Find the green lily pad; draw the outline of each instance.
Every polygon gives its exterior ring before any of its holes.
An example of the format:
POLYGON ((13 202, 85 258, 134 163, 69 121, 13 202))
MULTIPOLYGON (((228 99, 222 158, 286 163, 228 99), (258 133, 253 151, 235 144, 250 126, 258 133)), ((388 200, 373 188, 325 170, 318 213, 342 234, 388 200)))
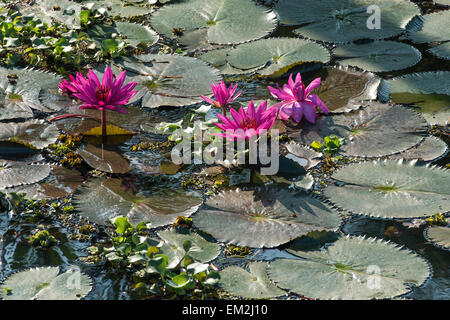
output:
POLYGON ((331 178, 345 184, 343 186, 329 185, 324 189, 324 195, 337 206, 356 214, 368 215, 372 217, 396 219, 401 218, 410 219, 430 216, 436 213, 444 213, 450 211, 450 171, 436 166, 422 166, 416 165, 412 162, 408 163, 401 160, 383 160, 385 161, 364 162, 347 165, 334 173, 331 178))
POLYGON ((258 39, 267 35, 275 29, 277 22, 275 14, 272 11, 249 0, 209 0, 207 4, 201 0, 194 0, 190 1, 181 1, 177 3, 163 6, 152 15, 150 23, 157 32, 171 38, 175 38, 174 29, 178 29, 189 31, 201 28, 205 28, 208 30, 207 35, 208 42, 218 44, 233 44, 245 42, 258 39))
POLYGON ((314 230, 330 230, 338 228, 340 224, 340 216, 329 208, 325 203, 302 192, 291 192, 281 189, 266 189, 262 190, 244 191, 240 190, 223 192, 208 199, 206 203, 207 208, 200 210, 194 217, 194 224, 200 229, 210 234, 220 241, 232 243, 239 246, 258 247, 274 247, 292 240, 314 230))
POLYGON ((345 138, 345 145, 343 145, 340 152, 348 156, 369 157, 378 157, 392 154, 404 151, 419 144, 424 138, 424 134, 428 127, 427 122, 420 115, 410 108, 403 107, 398 105, 392 106, 375 102, 366 102, 364 108, 348 113, 330 116, 319 116, 314 124, 306 123, 302 123, 294 127, 288 127, 288 135, 295 141, 309 146, 314 141, 322 141, 324 137, 334 134, 341 138, 345 138))
POLYGON ((445 43, 444 43, 434 47, 428 50, 431 53, 439 58, 443 59, 450 60, 450 41, 445 43))
POLYGON ((412 104, 418 107, 418 111, 421 112, 428 122, 432 125, 436 124, 441 125, 445 125, 450 123, 450 71, 438 71, 436 72, 425 72, 409 74, 384 81, 379 85, 378 96, 381 101, 388 101, 390 98, 394 103, 412 104))
POLYGON ((367 71, 378 72, 384 72, 404 69, 412 66, 416 64, 420 61, 422 56, 419 50, 407 44, 391 41, 377 41, 365 44, 348 44, 339 46, 332 51, 338 57, 343 59, 338 62, 340 65, 357 67, 367 71))
POLYGON ((128 44, 135 47, 142 43, 150 46, 154 44, 158 41, 159 36, 154 31, 149 28, 145 26, 133 23, 121 22, 116 22, 113 26, 103 25, 95 25, 89 29, 88 33, 95 39, 97 39, 101 43, 104 39, 112 39, 114 34, 117 36, 113 38, 119 40, 120 39, 124 41, 128 44))
POLYGON ((400 153, 392 155, 387 158, 392 159, 401 159, 412 160, 417 159, 423 161, 435 161, 441 158, 446 155, 448 151, 448 147, 446 143, 441 139, 434 136, 428 136, 417 146, 400 153))
POLYGON ((381 299, 390 298, 410 292, 412 286, 422 286, 431 275, 431 268, 425 259, 410 251, 395 244, 378 239, 346 236, 337 240, 324 250, 310 251, 289 251, 307 260, 285 259, 278 259, 271 263, 268 270, 269 278, 280 287, 304 296, 320 299, 337 299, 350 300, 381 299))
POLYGON ((432 242, 433 244, 437 246, 445 249, 450 250, 450 228, 446 227, 438 226, 429 226, 424 232, 424 234, 428 241, 432 242))
POLYGON ((220 272, 220 285, 227 291, 235 295, 238 295, 250 299, 266 299, 281 296, 286 294, 286 292, 280 289, 271 282, 267 275, 267 270, 268 264, 264 262, 253 262, 249 264, 250 273, 237 266, 231 266, 226 268, 220 272))
POLYGON ((9 141, 19 143, 35 149, 42 149, 55 142, 59 135, 59 131, 56 126, 52 124, 48 124, 41 120, 30 120, 30 121, 18 123, 0 123, 0 141, 9 141))
POLYGON ((413 32, 409 32, 407 35, 409 39, 416 43, 426 43, 431 42, 446 41, 450 40, 450 32, 448 26, 448 22, 450 18, 450 11, 446 10, 442 11, 429 14, 423 16, 423 24, 419 31, 413 32))
POLYGON ((263 65, 248 69, 245 70, 236 68, 232 66, 228 63, 226 59, 227 55, 233 48, 223 48, 221 49, 213 50, 203 54, 198 58, 204 61, 218 69, 222 75, 226 76, 241 75, 248 75, 252 74, 263 67, 263 65))
POLYGON ((332 42, 349 42, 361 39, 382 39, 391 37, 401 33, 409 21, 415 16, 420 14, 420 10, 417 5, 408 0, 379 0, 375 1, 367 0, 325 0, 321 1, 309 0, 302 1, 292 0, 279 0, 274 7, 280 18, 280 25, 303 25, 294 31, 302 36, 317 40, 332 42), (370 18, 373 12, 368 12, 368 7, 375 4, 380 10, 380 28, 369 28, 368 24, 374 22, 370 18))
POLYGON ((46 164, 31 164, 13 161, 0 160, 0 189, 21 185, 34 183, 44 179, 50 174, 51 167, 46 164))
POLYGON ((312 62, 327 63, 330 59, 330 55, 327 49, 320 45, 314 42, 306 40, 291 38, 268 38, 248 43, 242 44, 231 50, 227 55, 226 60, 232 67, 245 70, 257 68, 263 66, 255 72, 263 76, 276 76, 284 73, 291 68, 296 65, 307 62, 312 62))
POLYGON ((127 70, 127 80, 132 81, 136 81, 138 84, 135 89, 139 92, 129 101, 132 103, 142 98, 141 107, 156 108, 160 106, 180 106, 191 105, 203 101, 200 95, 212 96, 211 83, 219 82, 221 78, 218 71, 199 59, 177 55, 170 55, 149 54, 138 56, 134 58, 125 58, 117 62, 115 69, 118 73, 117 67, 127 70))
POLYGON ((175 222, 178 216, 188 216, 197 210, 202 201, 201 195, 197 193, 188 191, 167 189, 142 191, 143 192, 134 193, 131 186, 119 179, 113 178, 106 179, 102 178, 87 181, 74 196, 73 201, 75 207, 81 215, 96 223, 106 225, 112 219, 118 216, 124 216, 128 217, 133 225, 143 222, 150 223, 152 227, 156 227, 175 222))
POLYGON ((194 260, 199 262, 204 263, 208 262, 216 258, 219 254, 221 250, 220 246, 216 243, 211 242, 207 240, 201 236, 197 233, 190 231, 184 233, 178 232, 175 229, 160 231, 157 233, 160 238, 164 240, 167 244, 171 246, 175 246, 177 250, 181 250, 185 252, 188 256, 194 260))
POLYGON ((72 268, 65 272, 59 275, 59 267, 41 267, 20 272, 10 275, 0 287, 0 297, 5 300, 79 300, 87 295, 91 290, 91 279, 87 276, 79 271, 78 267, 72 268))

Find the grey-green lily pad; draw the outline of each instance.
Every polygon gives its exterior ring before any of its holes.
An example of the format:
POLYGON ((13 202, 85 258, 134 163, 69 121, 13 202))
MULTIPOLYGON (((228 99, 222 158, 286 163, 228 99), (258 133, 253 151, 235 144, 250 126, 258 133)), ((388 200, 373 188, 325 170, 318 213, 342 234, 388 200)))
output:
POLYGON ((425 72, 409 74, 394 78, 390 80, 385 80, 379 85, 378 96, 381 101, 388 101, 390 98, 394 103, 411 104, 419 107, 418 111, 421 112, 428 122, 432 125, 445 125, 450 123, 450 71, 438 71, 436 72, 425 72))
POLYGON ((322 81, 320 87, 314 90, 313 93, 318 94, 331 113, 338 113, 347 112, 361 108, 361 101, 366 100, 375 100, 377 97, 377 90, 380 83, 381 79, 372 73, 358 71, 353 68, 343 67, 336 68, 334 67, 325 67, 316 72, 309 72, 301 76, 306 85, 319 76, 322 81))
POLYGON ((320 163, 320 158, 322 157, 322 153, 317 152, 307 146, 295 143, 290 143, 285 145, 286 151, 285 157, 290 159, 298 163, 306 169, 310 169, 320 163))
POLYGON ((294 127, 289 127, 287 133, 295 141, 309 146, 314 141, 323 141, 324 137, 334 134, 341 138, 345 138, 345 145, 343 145, 340 152, 348 156, 369 157, 378 157, 392 154, 404 151, 419 144, 424 138, 424 135, 428 127, 427 123, 423 117, 412 109, 397 105, 393 106, 376 102, 366 102, 364 108, 348 113, 329 116, 319 116, 314 124, 306 123, 302 123, 294 127))
POLYGON ((108 224, 110 220, 118 216, 127 216, 133 225, 143 222, 150 223, 152 227, 173 223, 178 216, 188 216, 197 210, 202 201, 201 195, 197 193, 188 191, 164 189, 157 191, 140 192, 134 193, 131 186, 124 181, 114 178, 102 179, 94 179, 86 182, 73 197, 73 202, 76 209, 81 215, 98 224, 108 224))
POLYGON ((150 14, 152 10, 148 7, 146 7, 146 3, 149 1, 141 0, 126 1, 120 0, 83 0, 82 3, 85 7, 89 4, 93 4, 91 10, 97 10, 106 9, 105 14, 109 16, 118 16, 128 18, 150 14))
POLYGON ((331 184, 324 189, 324 195, 339 207, 356 214, 366 215, 379 218, 398 219, 402 218, 406 219, 426 217, 438 213, 444 213, 450 211, 450 171, 436 166, 421 166, 411 162, 406 162, 402 160, 386 160, 380 161, 356 163, 348 165, 335 172, 331 177, 342 186, 331 184))
POLYGON ((148 27, 141 25, 133 23, 121 22, 116 22, 113 26, 103 25, 95 25, 89 29, 88 33, 95 39, 99 39, 100 42, 105 39, 111 39, 115 35, 114 39, 118 40, 120 39, 124 41, 128 44, 135 47, 142 43, 150 46, 154 44, 158 41, 159 36, 152 30, 148 27))
POLYGON ((201 0, 193 0, 191 1, 183 1, 173 4, 163 6, 152 15, 150 23, 157 32, 171 38, 175 38, 174 29, 179 29, 189 31, 195 30, 201 28, 207 28, 207 38, 208 42, 216 44, 235 44, 258 39, 267 35, 273 31, 278 23, 275 15, 272 11, 249 0, 211 0, 206 3, 201 0))
POLYGON ((269 280, 267 273, 268 264, 265 262, 251 262, 249 265, 250 272, 247 271, 237 266, 231 266, 226 268, 220 272, 220 282, 221 287, 232 294, 241 296, 250 299, 266 299, 281 296, 286 294, 286 292, 280 289, 269 280))
POLYGON ((412 160, 417 159, 421 161, 435 161, 441 158, 446 155, 448 151, 448 147, 446 143, 441 139, 434 136, 428 136, 417 146, 400 153, 392 155, 387 158, 392 159, 401 159, 412 160))
POLYGON ((44 179, 50 174, 51 167, 46 164, 30 164, 19 162, 12 161, 0 160, 0 189, 21 185, 34 183, 44 179))
POLYGON ((113 150, 109 150, 105 147, 98 147, 91 144, 83 145, 76 152, 85 160, 87 164, 96 169, 104 172, 115 173, 125 173, 132 169, 131 168, 130 165, 126 159, 122 157, 119 153, 113 150))
POLYGON ((220 241, 241 246, 256 247, 275 247, 292 240, 314 230, 330 230, 337 229, 340 224, 340 216, 327 205, 321 201, 302 192, 292 192, 281 189, 265 189, 244 191, 240 190, 223 192, 208 199, 206 203, 207 207, 199 211, 194 217, 194 224, 200 229, 210 234, 220 241))
POLYGON ((408 22, 415 16, 420 14, 420 10, 417 5, 408 0, 379 0, 375 1, 367 0, 325 0, 321 1, 309 0, 302 1, 292 0, 279 0, 274 7, 280 18, 280 25, 303 25, 294 31, 302 36, 313 39, 330 42, 349 42, 361 39, 382 39, 391 37, 403 32, 408 22), (373 15, 374 11, 368 10, 371 5, 376 5, 379 11, 380 25, 377 26, 373 15))
POLYGON ((347 236, 339 239, 324 250, 310 251, 289 251, 307 260, 287 259, 277 259, 271 263, 268 270, 269 278, 280 287, 304 296, 325 300, 330 299, 355 300, 378 299, 392 298, 410 292, 412 286, 422 286, 431 275, 431 268, 426 260, 409 250, 379 239, 347 236))
POLYGON ((232 67, 245 70, 257 68, 263 66, 262 68, 257 70, 257 73, 263 76, 276 76, 284 73, 293 66, 308 62, 328 63, 330 59, 330 54, 328 50, 322 46, 314 42, 307 40, 291 38, 269 38, 248 43, 242 44, 231 50, 227 55, 226 60, 232 67))
POLYGON ((445 43, 444 43, 434 47, 428 50, 431 53, 439 58, 443 59, 450 60, 450 41, 445 43))
POLYGON ((420 61, 422 56, 419 50, 418 50, 412 46, 402 43, 391 41, 374 41, 374 42, 363 44, 348 44, 339 46, 332 51, 338 57, 343 59, 338 62, 340 65, 357 67, 363 70, 375 72, 384 72, 404 69, 412 66, 416 64, 420 61))
POLYGON ((221 250, 220 246, 216 243, 208 241, 197 233, 192 231, 189 231, 184 233, 178 232, 174 229, 161 231, 157 233, 160 238, 164 240, 167 244, 171 246, 175 246, 179 250, 183 250, 188 256, 194 260, 199 262, 204 263, 208 262, 216 258, 219 254, 221 250))
POLYGON ((35 119, 26 122, 16 123, 0 123, 0 141, 9 141, 19 143, 35 149, 42 149, 55 142, 59 135, 59 131, 55 125, 45 123, 44 121, 35 119))
POLYGON ((87 276, 79 271, 79 267, 72 267, 67 271, 59 275, 59 267, 41 267, 20 272, 10 275, 0 287, 0 297, 5 300, 79 300, 87 295, 91 290, 91 279, 87 276))
POLYGON ((432 242, 433 244, 437 246, 445 249, 450 250, 450 228, 441 226, 429 226, 425 231, 424 233, 428 241, 432 242))
POLYGON ((81 29, 80 14, 82 10, 82 6, 78 3, 66 0, 43 0, 45 1, 40 1, 39 6, 32 11, 28 12, 29 13, 40 11, 39 14, 44 15, 49 18, 52 18, 75 29, 81 29))
POLYGON ((127 79, 138 83, 135 89, 139 92, 130 100, 130 104, 142 98, 141 103, 142 107, 156 108, 160 106, 180 106, 191 105, 203 101, 200 95, 212 96, 211 84, 222 80, 218 71, 199 59, 177 55, 169 55, 149 54, 121 60, 114 66, 127 70, 127 79))
POLYGON ((242 75, 248 75, 252 74, 263 67, 263 65, 248 69, 245 70, 236 68, 232 66, 228 63, 226 59, 227 55, 233 48, 221 48, 223 49, 218 49, 207 52, 198 57, 200 59, 208 63, 216 68, 220 70, 221 74, 225 76, 242 75))
POLYGON ((450 19, 450 11, 445 10, 443 11, 437 12, 429 14, 423 16, 423 24, 422 28, 418 31, 414 32, 409 32, 407 35, 409 39, 416 43, 426 43, 433 42, 446 41, 450 40, 450 32, 448 26, 448 22, 450 19))

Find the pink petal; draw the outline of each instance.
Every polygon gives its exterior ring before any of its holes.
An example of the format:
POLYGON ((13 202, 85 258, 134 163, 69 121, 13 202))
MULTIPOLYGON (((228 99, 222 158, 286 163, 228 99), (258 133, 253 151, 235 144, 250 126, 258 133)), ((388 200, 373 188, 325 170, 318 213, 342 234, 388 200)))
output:
POLYGON ((308 85, 304 93, 304 97, 307 97, 310 93, 311 92, 315 89, 319 87, 321 83, 321 78, 316 78, 308 85))

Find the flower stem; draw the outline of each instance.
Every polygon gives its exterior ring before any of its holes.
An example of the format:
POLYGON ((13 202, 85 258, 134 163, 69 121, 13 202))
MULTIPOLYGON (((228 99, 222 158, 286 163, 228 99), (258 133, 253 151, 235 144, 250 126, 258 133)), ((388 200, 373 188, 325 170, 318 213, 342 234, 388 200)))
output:
POLYGON ((225 106, 221 106, 223 115, 226 116, 226 107, 225 106))

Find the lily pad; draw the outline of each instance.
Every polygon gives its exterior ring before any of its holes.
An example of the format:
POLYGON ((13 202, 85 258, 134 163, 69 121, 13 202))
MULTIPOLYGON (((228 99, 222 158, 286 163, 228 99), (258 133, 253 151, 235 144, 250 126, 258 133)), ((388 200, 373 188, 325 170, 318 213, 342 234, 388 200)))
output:
POLYGON ((262 190, 244 191, 240 190, 223 192, 208 199, 206 203, 208 207, 199 211, 194 217, 194 224, 200 229, 209 233, 220 241, 232 243, 239 246, 258 247, 275 247, 314 230, 328 230, 337 229, 340 224, 340 216, 329 208, 325 203, 302 192, 291 192, 281 189, 275 190, 266 189, 262 190))
POLYGON ((347 236, 337 240, 324 250, 312 251, 296 251, 290 250, 290 252, 307 260, 285 259, 278 259, 271 263, 268 271, 270 279, 280 287, 308 297, 320 299, 341 299, 345 300, 380 299, 390 298, 410 292, 412 286, 422 286, 431 275, 431 268, 426 260, 409 250, 379 239, 347 236))
POLYGON ((110 219, 120 216, 127 216, 132 224, 136 225, 141 222, 145 222, 150 223, 152 227, 173 223, 178 216, 188 216, 197 210, 202 201, 201 197, 198 193, 181 190, 175 190, 165 189, 157 191, 153 191, 134 193, 131 187, 125 182, 119 179, 110 178, 108 179, 96 179, 86 182, 74 196, 73 201, 75 208, 79 211, 81 215, 98 224, 108 224, 110 219))
POLYGON ((190 1, 183 1, 173 4, 163 6, 152 15, 150 22, 153 28, 159 33, 171 38, 175 37, 174 29, 178 29, 189 31, 201 28, 205 28, 208 30, 207 35, 208 42, 218 44, 235 44, 258 39, 267 35, 273 31, 277 24, 276 16, 272 11, 249 0, 210 0, 206 3, 201 0, 194 0, 190 1))
POLYGON ((450 71, 438 71, 436 72, 425 72, 409 74, 391 79, 382 81, 378 91, 378 96, 381 101, 388 101, 390 98, 394 103, 412 104, 420 108, 419 110, 431 125, 437 124, 440 125, 445 125, 450 123, 450 71))
POLYGON ((121 22, 116 22, 113 26, 103 25, 95 25, 87 31, 92 37, 100 42, 106 39, 114 38, 118 41, 120 39, 124 41, 128 44, 135 47, 142 43, 150 46, 154 44, 158 41, 159 36, 154 31, 149 28, 145 26, 133 23, 121 22))
POLYGON ((419 144, 424 138, 424 134, 428 127, 426 121, 420 115, 410 108, 403 107, 398 105, 392 106, 375 102, 366 102, 364 108, 348 113, 330 116, 319 116, 315 124, 305 123, 296 126, 288 128, 288 135, 295 141, 309 146, 314 141, 322 141, 324 137, 334 134, 341 138, 345 138, 345 144, 341 149, 341 153, 348 156, 369 157, 378 157, 392 154, 404 151, 419 144))
POLYGON ((194 260, 199 262, 204 263, 208 262, 216 258, 219 254, 221 250, 220 246, 216 243, 211 242, 206 239, 195 232, 189 231, 184 233, 178 232, 174 229, 170 230, 166 230, 157 232, 158 236, 171 246, 175 246, 179 250, 183 250, 188 256, 194 260))
POLYGON ((98 147, 91 144, 83 145, 76 152, 85 160, 87 164, 96 169, 102 171, 112 173, 125 173, 132 169, 131 168, 127 160, 121 156, 117 151, 110 150, 106 147, 98 147))
POLYGON ((446 41, 450 40, 450 32, 448 26, 448 22, 450 19, 450 11, 445 10, 443 11, 437 12, 429 14, 423 16, 423 23, 422 27, 419 31, 413 32, 409 32, 407 35, 409 39, 416 43, 425 43, 442 41, 446 41))
POLYGON ((441 158, 446 155, 448 151, 448 147, 446 143, 441 139, 434 136, 429 136, 417 146, 400 153, 392 155, 387 158, 392 159, 401 159, 412 160, 417 159, 423 161, 435 161, 441 158))
POLYGON ((298 163, 306 169, 309 169, 316 166, 321 160, 318 158, 322 157, 322 153, 317 152, 306 146, 300 144, 294 143, 290 143, 285 145, 286 151, 285 157, 290 159, 298 163))
POLYGON ((198 58, 208 63, 218 69, 219 69, 221 74, 225 76, 240 75, 248 75, 252 74, 263 67, 263 65, 248 69, 244 70, 233 67, 228 63, 226 59, 227 55, 233 48, 223 48, 221 49, 213 50, 203 54, 198 58))
POLYGON ((0 287, 0 297, 5 300, 79 300, 87 295, 91 290, 91 279, 87 276, 79 271, 78 267, 71 268, 67 271, 59 275, 59 267, 42 267, 19 272, 11 275, 0 287))
POLYGON ((343 59, 338 62, 340 65, 357 67, 367 71, 378 72, 384 72, 404 69, 412 66, 416 64, 420 61, 422 56, 419 50, 407 44, 391 41, 377 41, 365 44, 350 44, 339 46, 332 51, 338 57, 343 59))
POLYGON ((0 160, 0 189, 21 185, 34 183, 44 179, 50 174, 51 167, 46 164, 30 164, 19 162, 12 161, 0 160))
POLYGON ((415 165, 413 161, 408 163, 401 160, 386 160, 380 161, 356 163, 345 166, 334 173, 331 178, 340 182, 344 186, 328 185, 324 190, 324 195, 338 206, 353 213, 374 217, 395 219, 401 218, 410 219, 430 216, 438 212, 444 213, 450 211, 450 174, 449 170, 434 166, 423 166, 415 165))
POLYGON ((226 268, 220 272, 220 285, 227 291, 235 295, 238 295, 250 299, 266 299, 281 296, 286 294, 286 292, 280 289, 272 283, 268 277, 267 272, 268 263, 263 262, 253 262, 249 264, 250 273, 237 266, 231 266, 226 268))
POLYGON ((48 124, 41 120, 30 120, 30 121, 18 123, 0 123, 0 141, 9 141, 19 143, 34 149, 42 149, 55 142, 59 135, 59 131, 55 125, 48 124))
POLYGON ((438 226, 429 226, 425 231, 425 235, 428 241, 432 242, 433 244, 437 246, 445 249, 450 250, 450 228, 446 227, 438 226))
POLYGON ((252 69, 263 66, 262 69, 258 69, 257 73, 263 76, 276 76, 282 74, 294 66, 307 62, 313 62, 326 63, 330 61, 330 55, 327 49, 317 43, 307 40, 291 38, 269 38, 239 45, 228 53, 226 59, 231 66, 238 69, 252 69))
POLYGON ((382 39, 391 37, 401 33, 409 21, 415 16, 420 14, 420 10, 417 5, 408 0, 379 0, 375 1, 367 0, 325 0, 321 1, 309 0, 304 1, 290 0, 279 0, 274 7, 275 11, 279 14, 281 25, 303 25, 293 31, 303 36, 317 40, 332 42, 349 42, 361 39, 382 39), (368 6, 375 5, 379 8, 380 24, 378 29, 376 25, 372 27, 373 20, 370 18, 374 12, 368 12, 368 6))
POLYGON ((156 108, 160 106, 180 106, 191 105, 203 101, 200 95, 212 96, 211 83, 217 83, 221 78, 218 71, 199 59, 177 55, 169 55, 150 54, 146 55, 141 55, 135 58, 125 58, 117 63, 116 67, 127 70, 127 79, 138 83, 135 89, 139 92, 129 101, 132 103, 142 98, 141 107, 156 108))
POLYGON ((443 59, 450 60, 450 41, 445 43, 444 43, 434 47, 428 50, 431 53, 439 58, 443 59))

